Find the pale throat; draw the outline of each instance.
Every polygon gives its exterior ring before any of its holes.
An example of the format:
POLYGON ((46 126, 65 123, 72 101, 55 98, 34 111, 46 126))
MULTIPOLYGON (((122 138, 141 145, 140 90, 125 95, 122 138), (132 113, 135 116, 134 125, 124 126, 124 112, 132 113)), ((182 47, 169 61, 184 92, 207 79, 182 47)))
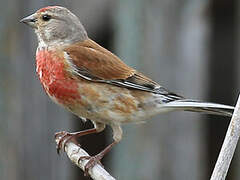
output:
POLYGON ((36 29, 35 28, 35 32, 37 36, 38 41, 38 45, 37 52, 40 50, 45 49, 43 48, 47 48, 47 44, 46 44, 40 34, 42 34, 36 29))
POLYGON ((35 30, 35 32, 37 35, 38 42, 38 46, 37 51, 48 48, 54 47, 63 46, 71 44, 71 42, 66 40, 61 39, 51 40, 52 41, 48 40, 50 41, 46 40, 50 37, 51 34, 49 32, 44 34, 44 35, 37 30, 35 30))

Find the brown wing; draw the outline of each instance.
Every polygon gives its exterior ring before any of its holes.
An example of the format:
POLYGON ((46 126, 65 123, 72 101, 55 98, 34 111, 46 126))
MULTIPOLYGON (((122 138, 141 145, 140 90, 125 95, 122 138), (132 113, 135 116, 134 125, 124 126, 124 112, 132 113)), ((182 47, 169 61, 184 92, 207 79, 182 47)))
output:
POLYGON ((124 63, 116 56, 109 51, 99 45, 93 41, 89 39, 82 42, 76 43, 64 49, 68 54, 72 60, 72 63, 77 67, 79 71, 86 71, 90 76, 98 78, 103 80, 124 79, 125 79, 135 74, 135 70, 129 67, 124 63))
POLYGON ((155 93, 165 95, 170 95, 172 99, 173 97, 176 99, 181 98, 178 95, 171 93, 152 80, 128 66, 124 63, 116 56, 90 39, 88 39, 83 42, 79 42, 74 44, 68 47, 63 50, 69 55, 71 63, 73 64, 76 69, 78 75, 83 78, 97 82, 107 83, 127 88, 131 88, 155 93))

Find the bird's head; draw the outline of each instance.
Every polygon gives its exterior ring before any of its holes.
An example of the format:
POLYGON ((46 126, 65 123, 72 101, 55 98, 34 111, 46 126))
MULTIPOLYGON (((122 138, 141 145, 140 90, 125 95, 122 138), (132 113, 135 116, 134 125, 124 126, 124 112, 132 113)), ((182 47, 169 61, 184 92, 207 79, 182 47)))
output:
POLYGON ((34 29, 38 37, 39 43, 40 44, 44 46, 52 46, 62 44, 69 44, 80 41, 83 41, 87 39, 87 34, 85 29, 79 20, 77 16, 76 16, 66 8, 58 6, 50 6, 40 9, 33 14, 24 18, 20 21, 28 25, 34 29))

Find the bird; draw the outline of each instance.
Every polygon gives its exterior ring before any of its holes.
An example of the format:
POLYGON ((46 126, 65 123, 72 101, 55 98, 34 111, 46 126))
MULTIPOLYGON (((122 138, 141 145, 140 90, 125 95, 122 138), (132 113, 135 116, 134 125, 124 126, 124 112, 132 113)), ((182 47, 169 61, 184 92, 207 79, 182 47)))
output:
POLYGON ((83 157, 89 160, 85 167, 85 172, 101 161, 105 154, 109 152, 113 146, 117 144, 121 141, 123 132, 121 125, 128 123, 136 123, 144 121, 155 115, 174 111, 183 111, 200 112, 224 116, 232 116, 234 106, 205 102, 186 98, 170 91, 133 68, 127 65, 118 57, 89 38, 87 32, 77 16, 65 7, 57 6, 47 6, 24 18, 20 21, 32 27, 37 35, 38 45, 36 52, 36 71, 43 88, 48 96, 56 103, 83 119, 88 119, 93 123, 94 128, 72 133, 62 131, 55 134, 55 136, 62 136, 57 146, 58 152, 65 143, 74 138, 93 133, 98 133, 104 130, 106 125, 110 126, 112 130, 113 142, 99 153, 93 156, 83 157))

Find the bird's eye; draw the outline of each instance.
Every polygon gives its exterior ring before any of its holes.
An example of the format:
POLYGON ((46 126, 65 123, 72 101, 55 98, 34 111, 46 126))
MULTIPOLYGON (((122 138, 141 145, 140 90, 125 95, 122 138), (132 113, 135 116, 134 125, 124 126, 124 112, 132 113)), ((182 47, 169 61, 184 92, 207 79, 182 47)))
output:
POLYGON ((43 21, 49 21, 51 18, 51 16, 46 14, 47 15, 43 15, 42 18, 43 21))

